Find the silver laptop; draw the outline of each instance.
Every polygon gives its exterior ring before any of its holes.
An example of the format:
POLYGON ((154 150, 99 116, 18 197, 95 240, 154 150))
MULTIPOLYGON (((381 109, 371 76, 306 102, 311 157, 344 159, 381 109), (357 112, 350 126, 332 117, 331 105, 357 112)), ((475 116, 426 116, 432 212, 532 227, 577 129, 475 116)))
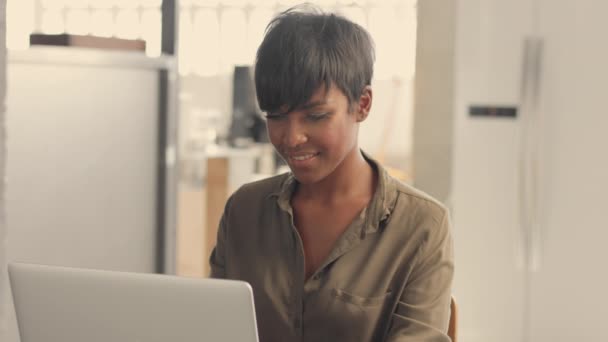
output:
POLYGON ((22 342, 165 342, 169 341, 198 342, 258 342, 252 290, 249 284, 240 281, 186 278, 162 275, 103 271, 13 263, 9 265, 9 275, 22 342))

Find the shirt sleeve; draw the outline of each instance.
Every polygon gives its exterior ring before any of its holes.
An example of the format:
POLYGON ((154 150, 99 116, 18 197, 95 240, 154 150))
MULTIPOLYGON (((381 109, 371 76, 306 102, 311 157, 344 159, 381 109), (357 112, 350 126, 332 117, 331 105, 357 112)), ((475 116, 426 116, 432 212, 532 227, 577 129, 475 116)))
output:
POLYGON ((450 342, 447 332, 450 313, 451 289, 454 268, 453 257, 453 243, 450 228, 449 216, 446 210, 438 226, 434 224, 436 229, 429 231, 417 255, 415 265, 410 277, 406 284, 391 318, 391 322, 386 341, 391 342, 422 341, 427 342, 450 342))
POLYGON ((230 206, 231 198, 229 198, 226 204, 224 211, 220 220, 217 234, 216 245, 212 251, 210 257, 209 261, 210 265, 210 277, 219 279, 226 278, 226 253, 225 249, 226 245, 227 223, 227 218, 230 206))

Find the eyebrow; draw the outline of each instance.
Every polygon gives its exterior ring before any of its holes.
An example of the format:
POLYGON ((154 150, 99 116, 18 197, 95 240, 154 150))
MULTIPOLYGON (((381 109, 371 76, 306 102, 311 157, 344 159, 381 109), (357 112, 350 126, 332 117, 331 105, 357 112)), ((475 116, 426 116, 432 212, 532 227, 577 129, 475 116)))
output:
MULTIPOLYGON (((309 102, 302 105, 294 109, 301 110, 308 110, 319 106, 326 105, 328 101, 324 100, 320 100, 320 101, 309 102)), ((273 111, 269 113, 270 115, 275 116, 283 115, 287 115, 288 113, 277 110, 278 111, 273 111)))
POLYGON ((327 104, 327 101, 325 100, 321 100, 323 101, 319 101, 311 102, 307 103, 301 106, 300 109, 305 109, 303 110, 309 109, 327 104))

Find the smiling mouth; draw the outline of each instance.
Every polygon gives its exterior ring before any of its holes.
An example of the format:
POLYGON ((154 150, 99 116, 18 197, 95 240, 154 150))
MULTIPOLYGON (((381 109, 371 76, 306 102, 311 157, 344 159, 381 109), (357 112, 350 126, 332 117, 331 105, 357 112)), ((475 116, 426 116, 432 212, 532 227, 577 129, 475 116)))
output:
POLYGON ((300 162, 309 160, 319 155, 319 153, 309 153, 307 154, 289 155, 288 158, 289 160, 297 162, 300 162))

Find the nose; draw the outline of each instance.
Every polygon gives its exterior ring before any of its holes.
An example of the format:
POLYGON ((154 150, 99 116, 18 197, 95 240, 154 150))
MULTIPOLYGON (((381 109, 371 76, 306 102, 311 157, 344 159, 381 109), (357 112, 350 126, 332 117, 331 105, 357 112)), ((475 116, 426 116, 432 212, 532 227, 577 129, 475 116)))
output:
POLYGON ((283 137, 283 143, 285 147, 291 148, 295 148, 307 142, 308 138, 305 128, 302 124, 298 122, 297 118, 293 116, 288 118, 283 137))

